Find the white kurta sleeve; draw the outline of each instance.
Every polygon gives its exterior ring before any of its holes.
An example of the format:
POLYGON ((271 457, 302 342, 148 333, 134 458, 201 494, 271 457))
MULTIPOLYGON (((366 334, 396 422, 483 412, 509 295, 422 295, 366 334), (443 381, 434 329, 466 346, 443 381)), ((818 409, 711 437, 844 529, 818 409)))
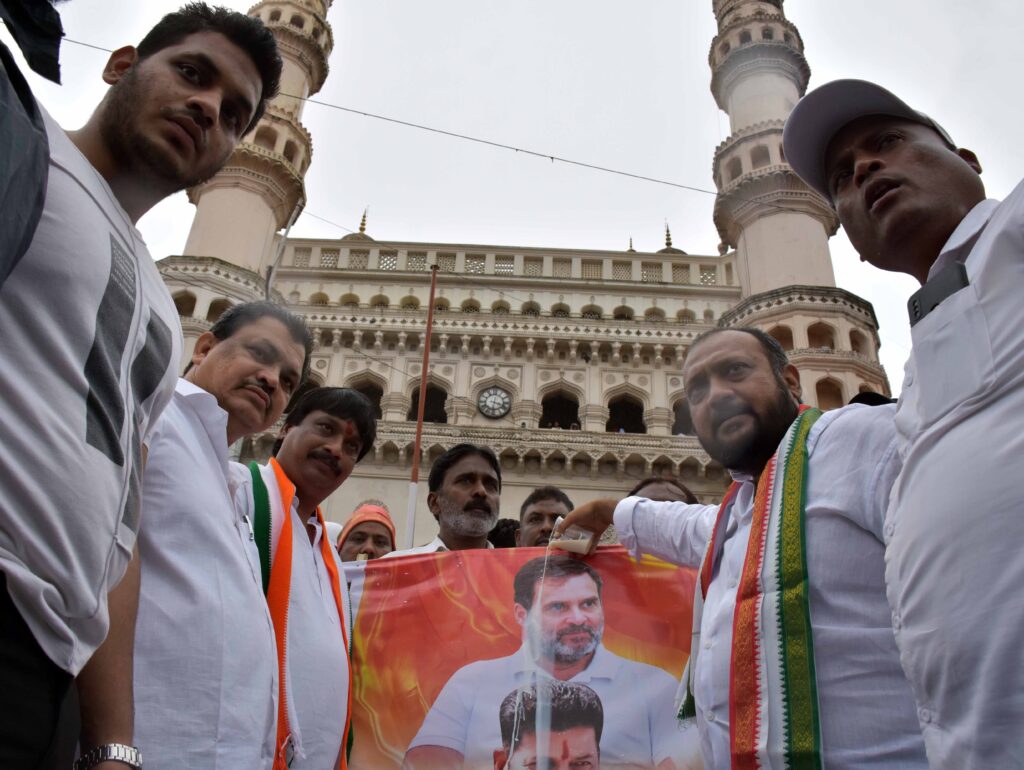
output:
POLYGON ((698 567, 705 551, 715 522, 718 506, 669 502, 657 502, 638 497, 629 497, 619 502, 614 513, 614 523, 621 542, 636 558, 646 553, 681 566, 698 567))

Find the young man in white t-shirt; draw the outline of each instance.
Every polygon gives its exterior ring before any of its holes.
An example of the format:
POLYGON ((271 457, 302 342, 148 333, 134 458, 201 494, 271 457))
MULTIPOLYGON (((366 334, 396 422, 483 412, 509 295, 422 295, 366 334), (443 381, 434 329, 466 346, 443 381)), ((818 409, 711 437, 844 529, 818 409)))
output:
MULTIPOLYGON (((115 50, 102 72, 111 88, 84 127, 67 134, 39 107, 50 148, 46 198, 31 241, 16 263, 5 264, 0 289, 0 394, 0 436, 0 692, 19 695, 0 699, 0 767, 35 767, 51 740, 59 706, 72 678, 77 676, 82 704, 81 768, 138 766, 132 743, 131 651, 138 590, 138 564, 129 565, 138 531, 140 478, 150 429, 172 395, 181 347, 179 317, 134 223, 162 198, 215 175, 276 92, 282 66, 273 37, 257 19, 195 3, 161 21, 138 46, 115 50)), ((16 136, 2 135, 0 146, 18 146, 16 136)))

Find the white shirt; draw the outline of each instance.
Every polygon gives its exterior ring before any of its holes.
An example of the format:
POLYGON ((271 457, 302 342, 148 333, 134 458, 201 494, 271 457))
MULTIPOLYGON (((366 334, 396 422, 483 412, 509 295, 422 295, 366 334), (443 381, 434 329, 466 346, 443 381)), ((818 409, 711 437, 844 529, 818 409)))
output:
MULTIPOLYGON (((434 540, 424 545, 407 549, 393 551, 380 558, 387 558, 407 555, 446 552, 450 550, 441 539, 439 534, 434 540)), ((487 549, 494 549, 493 544, 487 541, 487 549)))
MULTIPOLYGON (((306 522, 317 530, 312 545, 306 527, 299 517, 297 496, 290 510, 292 525, 292 570, 288 612, 286 698, 295 754, 290 770, 329 770, 334 767, 341 751, 348 704, 349 672, 346 649, 330 578, 323 559, 321 544, 323 533, 315 514, 306 522)), ((242 515, 254 517, 251 473, 246 466, 232 462, 231 471, 238 484, 235 495, 236 506, 242 515)), ((338 572, 343 606, 347 614, 349 605, 347 584, 335 549, 330 548, 338 572)), ((272 470, 264 466, 263 477, 270 495, 280 496, 272 470)), ((346 633, 351 634, 350 619, 345 617, 346 633)))
MULTIPOLYGON (((873 768, 923 770, 927 767, 910 688, 899 665, 884 584, 883 518, 891 485, 899 469, 892 406, 868 407, 857 405, 825 413, 813 426, 808 437, 809 466, 807 483, 806 534, 811 617, 824 765, 832 770, 873 768)), ((730 680, 733 621, 737 588, 747 549, 753 509, 754 483, 750 477, 735 476, 742 484, 732 505, 721 558, 716 566, 703 609, 700 653, 695 677, 694 694, 705 762, 709 770, 731 768, 729 729, 730 680)), ((698 568, 714 524, 718 507, 655 502, 632 496, 619 503, 613 519, 623 545, 635 553, 648 553, 682 565, 698 568)))
POLYGON ((140 533, 141 586, 134 661, 135 741, 144 758, 147 770, 180 770, 185 767, 211 770, 268 769, 272 764, 276 731, 277 659, 272 623, 262 590, 258 553, 249 523, 234 508, 229 478, 226 413, 212 395, 184 380, 179 380, 173 399, 153 432, 144 479, 143 526, 140 533))
POLYGON ((1002 204, 990 200, 978 204, 953 232, 932 269, 932 275, 954 260, 964 262, 971 285, 948 297, 910 330, 914 342, 895 419, 904 469, 894 488, 888 519, 887 584, 901 660, 914 689, 930 762, 935 769, 1024 767, 1024 490, 1024 429, 1024 186, 1018 186, 1002 204))
MULTIPOLYGON (((685 737, 677 728, 673 703, 678 681, 662 669, 620 657, 599 645, 589 666, 568 681, 587 685, 598 694, 604 710, 604 724, 600 745, 603 770, 638 767, 648 768, 677 753, 679 744, 685 737)), ((521 649, 510 656, 468 664, 453 674, 437 697, 409 748, 428 745, 446 747, 464 755, 466 770, 493 769, 493 752, 502 746, 499 717, 500 704, 508 694, 534 681, 525 651, 521 649)), ((539 675, 549 676, 541 669, 539 675)))
POLYGON ((76 675, 106 636, 108 629, 108 594, 124 575, 138 533, 142 446, 155 421, 172 396, 181 349, 181 331, 177 313, 142 238, 104 179, 47 113, 39 107, 48 133, 50 156, 45 205, 30 247, 0 288, 0 572, 5 574, 10 597, 46 655, 63 670, 76 675))

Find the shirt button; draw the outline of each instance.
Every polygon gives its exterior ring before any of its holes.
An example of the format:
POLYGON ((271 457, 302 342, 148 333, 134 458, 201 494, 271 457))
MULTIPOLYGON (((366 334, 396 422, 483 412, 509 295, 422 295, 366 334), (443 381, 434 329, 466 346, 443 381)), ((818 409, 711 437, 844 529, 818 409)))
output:
POLYGON ((889 523, 885 525, 884 531, 884 535, 891 538, 894 533, 895 528, 893 523, 889 523))
POLYGON ((710 641, 705 641, 702 647, 706 650, 710 650, 712 646, 712 642, 710 641))
POLYGON ((918 711, 919 718, 922 723, 927 724, 931 723, 933 717, 932 712, 924 708, 920 708, 918 711))
POLYGON ((735 580, 730 580, 727 586, 731 589, 736 589, 737 585, 737 581, 735 580))
POLYGON ((892 615, 892 624, 895 631, 899 631, 901 627, 901 622, 900 615, 895 612, 892 615))
POLYGON ((712 711, 706 711, 705 717, 707 722, 712 723, 716 721, 716 714, 712 711))

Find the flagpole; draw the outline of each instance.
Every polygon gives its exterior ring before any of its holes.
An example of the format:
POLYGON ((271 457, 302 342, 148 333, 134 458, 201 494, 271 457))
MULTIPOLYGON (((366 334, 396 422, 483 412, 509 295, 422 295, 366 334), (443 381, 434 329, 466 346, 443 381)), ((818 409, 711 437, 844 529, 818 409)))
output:
POLYGON ((433 263, 430 287, 428 309, 422 365, 413 456, 407 511, 405 540, 404 548, 413 548, 420 461, 422 432, 428 375, 428 369, 432 335, 435 294, 438 269, 438 265, 433 263))

